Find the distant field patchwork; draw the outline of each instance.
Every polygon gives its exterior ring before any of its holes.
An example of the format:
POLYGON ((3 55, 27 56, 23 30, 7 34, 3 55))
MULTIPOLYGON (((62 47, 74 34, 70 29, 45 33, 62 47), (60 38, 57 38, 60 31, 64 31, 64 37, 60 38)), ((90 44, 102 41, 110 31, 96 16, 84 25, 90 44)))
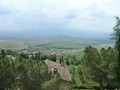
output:
POLYGON ((113 44, 110 44, 112 43, 106 41, 106 42, 99 41, 99 40, 97 41, 78 38, 70 37, 53 37, 51 38, 36 38, 20 39, 16 40, 14 39, 8 40, 10 39, 6 40, 0 40, 0 48, 9 49, 13 49, 18 50, 27 48, 29 50, 45 51, 56 50, 65 50, 65 53, 75 52, 75 53, 80 51, 82 50, 83 52, 84 47, 89 46, 93 46, 99 49, 105 47, 103 48, 108 48, 110 45, 112 48, 113 44))
POLYGON ((12 40, 0 40, 0 48, 3 49, 13 49, 18 50, 27 48, 27 45, 24 45, 22 41, 12 40))

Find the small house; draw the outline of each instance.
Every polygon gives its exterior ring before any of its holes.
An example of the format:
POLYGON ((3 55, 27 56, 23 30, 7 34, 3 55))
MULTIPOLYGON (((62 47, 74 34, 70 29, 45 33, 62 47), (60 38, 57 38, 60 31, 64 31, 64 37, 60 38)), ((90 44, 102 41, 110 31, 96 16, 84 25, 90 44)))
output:
POLYGON ((16 58, 14 56, 10 55, 6 55, 6 59, 7 58, 11 60, 15 60, 16 58))
POLYGON ((67 82, 71 81, 71 78, 70 73, 67 67, 68 66, 63 65, 63 63, 59 63, 46 59, 48 60, 45 60, 46 65, 47 64, 49 72, 53 74, 51 75, 53 75, 57 73, 60 75, 61 79, 60 88, 64 88, 67 84, 67 82))

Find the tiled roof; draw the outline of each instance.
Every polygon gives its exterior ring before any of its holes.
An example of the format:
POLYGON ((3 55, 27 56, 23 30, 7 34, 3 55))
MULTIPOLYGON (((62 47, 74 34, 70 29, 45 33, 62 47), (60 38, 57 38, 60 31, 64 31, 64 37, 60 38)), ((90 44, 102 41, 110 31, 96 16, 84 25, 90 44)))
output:
POLYGON ((60 64, 56 62, 54 62, 50 60, 46 59, 48 60, 45 60, 46 65, 47 64, 49 71, 53 72, 52 71, 55 67, 57 69, 60 76, 62 80, 69 81, 71 80, 70 72, 69 71, 67 67, 68 66, 63 66, 60 64))

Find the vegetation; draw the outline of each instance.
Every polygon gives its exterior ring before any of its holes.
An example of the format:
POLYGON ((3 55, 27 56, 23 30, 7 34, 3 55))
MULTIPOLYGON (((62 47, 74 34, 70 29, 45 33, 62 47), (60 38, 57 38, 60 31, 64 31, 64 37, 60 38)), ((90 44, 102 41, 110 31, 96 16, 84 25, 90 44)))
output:
MULTIPOLYGON (((85 69, 86 67, 87 74, 85 74, 87 75, 83 74, 87 77, 83 77, 89 79, 95 82, 99 83, 100 87, 101 88, 105 87, 109 88, 114 87, 112 82, 112 84, 111 85, 111 81, 114 81, 115 79, 115 70, 117 62, 117 53, 114 49, 110 47, 107 49, 102 48, 99 52, 96 48, 89 46, 91 47, 86 47, 84 51, 85 53, 85 54, 83 58, 83 64, 82 64, 85 69)), ((84 71, 83 72, 84 74, 84 71)))
MULTIPOLYGON (((21 56, 16 57, 16 59, 15 60, 11 60, 7 58, 6 57, 5 53, 6 51, 2 50, 0 56, 0 90, 7 90, 5 89, 16 90, 18 89, 23 90, 48 90, 45 88, 50 88, 51 85, 53 85, 53 88, 58 86, 55 86, 59 84, 54 81, 58 79, 52 77, 48 72, 48 70, 47 65, 43 62, 39 60, 26 59, 20 58, 19 57, 21 56), (45 83, 46 82, 53 82, 51 83, 45 83), (43 89, 43 85, 44 83, 44 88, 43 89)), ((7 49, 7 53, 12 54, 15 52, 13 51, 8 50, 7 49)))
POLYGON ((9 40, 0 40, 0 48, 8 49, 19 50, 27 48, 27 45, 24 45, 22 40, 11 40, 7 39, 9 40))
POLYGON ((113 38, 115 41, 115 47, 111 44, 99 42, 89 41, 84 41, 80 42, 77 37, 77 39, 65 38, 58 38, 54 40, 40 40, 41 43, 39 43, 39 40, 33 40, 33 42, 29 41, 29 39, 26 43, 24 40, 24 44, 29 45, 28 49, 21 50, 17 51, 15 51, 8 49, 7 50, 1 49, 0 58, 0 90, 7 90, 5 89, 16 90, 18 89, 23 90, 59 90, 57 89, 64 90, 59 88, 61 80, 61 79, 58 73, 54 75, 54 76, 49 73, 48 72, 48 68, 46 64, 44 62, 45 59, 49 59, 57 63, 63 61, 65 62, 69 69, 71 74, 71 81, 66 84, 65 90, 80 89, 92 89, 90 88, 99 89, 111 89, 120 88, 120 20, 117 16, 116 18, 117 22, 114 28, 113 38), (31 52, 29 53, 24 53, 24 51, 31 52), (108 45, 112 46, 113 47, 108 47, 108 45), (36 52, 33 51, 34 48, 36 52), (69 41, 69 40, 73 40, 74 41, 69 41), (10 57, 14 57, 15 58, 10 58, 10 57))
MULTIPOLYGON (((51 80, 47 81, 43 84, 43 89, 46 90, 59 90, 60 81, 60 77, 57 73, 51 80)), ((62 90, 62 89, 61 88, 61 90, 62 90)))
POLYGON ((118 52, 118 60, 117 58, 118 62, 118 65, 116 69, 116 76, 117 74, 116 79, 117 81, 120 85, 120 21, 119 17, 116 17, 116 21, 117 19, 115 27, 113 28, 114 32, 112 35, 114 36, 111 38, 115 40, 115 47, 118 52))

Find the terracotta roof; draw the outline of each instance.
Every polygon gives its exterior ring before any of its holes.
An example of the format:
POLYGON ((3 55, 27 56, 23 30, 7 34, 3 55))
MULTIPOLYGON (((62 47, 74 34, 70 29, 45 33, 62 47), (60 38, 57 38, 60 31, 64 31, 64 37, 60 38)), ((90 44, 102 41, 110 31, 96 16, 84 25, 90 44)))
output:
POLYGON ((54 69, 58 69, 58 72, 62 80, 69 81, 71 80, 70 72, 69 71, 66 65, 65 67, 60 64, 47 59, 48 60, 45 60, 46 65, 47 64, 49 71, 53 72, 51 71, 54 69))

